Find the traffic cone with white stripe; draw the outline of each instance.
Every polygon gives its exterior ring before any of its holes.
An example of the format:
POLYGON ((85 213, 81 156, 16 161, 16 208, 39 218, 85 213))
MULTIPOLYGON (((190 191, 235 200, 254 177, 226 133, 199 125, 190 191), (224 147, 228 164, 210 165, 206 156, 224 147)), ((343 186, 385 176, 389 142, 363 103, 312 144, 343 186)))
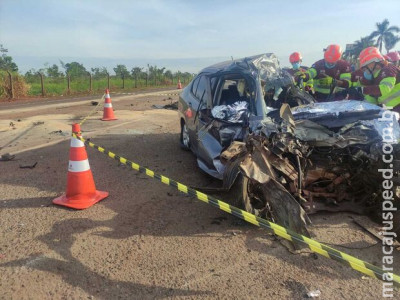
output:
POLYGON ((180 80, 178 80, 177 90, 178 89, 182 89, 182 85, 180 80))
POLYGON ((117 120, 117 118, 115 118, 110 96, 108 88, 107 90, 106 88, 105 93, 106 94, 105 99, 103 112, 103 116, 102 120, 105 121, 117 120))
MULTIPOLYGON (((67 188, 65 194, 53 200, 54 205, 55 204, 77 209, 84 209, 93 205, 108 196, 109 192, 98 191, 96 189, 89 163, 87 153, 83 142, 72 136, 70 149, 67 182, 67 188)), ((72 124, 72 131, 78 136, 80 136, 80 124, 72 124)))

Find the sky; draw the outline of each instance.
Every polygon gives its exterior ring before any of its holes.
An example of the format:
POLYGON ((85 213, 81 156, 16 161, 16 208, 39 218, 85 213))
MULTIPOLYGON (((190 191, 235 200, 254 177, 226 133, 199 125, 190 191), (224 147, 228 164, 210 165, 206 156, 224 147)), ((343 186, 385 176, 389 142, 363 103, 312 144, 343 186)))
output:
MULTIPOLYGON (((295 51, 301 52, 303 57, 303 65, 310 65, 323 57, 323 49, 330 44, 339 44, 345 49, 345 45, 371 33, 376 27, 376 22, 382 22, 386 17, 392 25, 400 26, 400 5, 398 1, 341 1, 296 1, 208 0, 197 1, 183 0, 124 0, 105 1, 101 0, 53 0, 0 0, 0 42, 19 67, 19 71, 23 74, 31 68, 38 70, 48 64, 57 64, 61 69, 60 60, 66 63, 74 61, 81 63, 89 70, 94 67, 106 67, 110 72, 118 64, 125 64, 130 71, 134 66, 145 67, 149 64, 177 71, 196 73, 201 69, 217 62, 265 53, 275 53, 280 60, 282 66, 288 66, 288 56, 295 51)), ((400 49, 400 42, 395 48, 400 49)))

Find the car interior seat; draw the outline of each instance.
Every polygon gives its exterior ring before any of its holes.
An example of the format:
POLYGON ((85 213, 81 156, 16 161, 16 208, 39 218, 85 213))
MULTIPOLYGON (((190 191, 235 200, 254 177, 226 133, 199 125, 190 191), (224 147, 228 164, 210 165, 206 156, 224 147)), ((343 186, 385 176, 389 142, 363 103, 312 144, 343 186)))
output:
POLYGON ((230 96, 228 95, 230 95, 229 90, 225 89, 223 91, 222 89, 221 95, 220 102, 219 100, 219 105, 226 105, 227 102, 230 96))
POLYGON ((228 98, 226 99, 224 104, 226 105, 230 105, 240 100, 240 95, 237 89, 236 85, 229 85, 227 90, 228 98))
POLYGON ((229 85, 228 88, 230 95, 231 98, 236 98, 237 100, 240 96, 240 94, 239 93, 236 85, 229 85))

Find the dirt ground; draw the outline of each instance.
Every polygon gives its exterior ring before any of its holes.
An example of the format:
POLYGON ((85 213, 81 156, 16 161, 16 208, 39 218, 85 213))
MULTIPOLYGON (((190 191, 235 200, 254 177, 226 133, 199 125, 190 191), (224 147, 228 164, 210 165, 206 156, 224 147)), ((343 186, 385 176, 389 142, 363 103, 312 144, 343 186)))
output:
MULTIPOLYGON (((382 282, 365 276, 340 263, 308 252, 293 254, 276 238, 267 231, 248 224, 126 167, 91 148, 87 149, 91 168, 97 189, 110 192, 110 196, 87 210, 77 211, 53 205, 52 200, 65 192, 70 138, 71 124, 79 121, 94 109, 90 98, 52 101, 26 101, 18 103, 0 103, 0 155, 7 153, 16 154, 15 160, 0 162, 0 299, 303 299, 307 298, 307 292, 319 289, 321 293, 320 299, 382 299, 382 282), (36 164, 34 168, 20 168, 36 164)), ((83 137, 119 155, 187 185, 197 187, 218 186, 219 182, 202 173, 197 166, 194 155, 179 148, 179 127, 177 110, 153 109, 153 104, 164 105, 176 101, 178 96, 159 95, 154 91, 148 94, 132 95, 111 95, 117 121, 101 122, 102 107, 82 125, 83 137)), ((319 241, 381 267, 382 243, 354 223, 352 213, 320 214, 312 216, 313 225, 310 230, 314 238, 319 241)), ((394 253, 395 273, 400 274, 400 250, 394 253)), ((394 297, 400 297, 398 289, 394 297)))

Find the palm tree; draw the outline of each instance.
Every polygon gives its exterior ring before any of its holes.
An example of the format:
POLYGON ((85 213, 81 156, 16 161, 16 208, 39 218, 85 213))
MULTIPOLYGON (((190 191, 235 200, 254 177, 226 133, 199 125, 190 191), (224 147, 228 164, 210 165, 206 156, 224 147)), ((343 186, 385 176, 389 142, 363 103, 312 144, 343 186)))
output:
POLYGON ((400 32, 400 28, 397 26, 390 26, 389 28, 389 22, 386 18, 382 23, 376 23, 377 30, 373 31, 369 37, 373 38, 377 37, 376 43, 379 48, 380 52, 382 52, 382 47, 389 35, 394 35, 394 33, 396 33, 400 32))
POLYGON ((363 49, 364 50, 366 48, 374 45, 374 42, 373 37, 369 36, 365 36, 367 37, 361 37, 360 40, 358 40, 354 42, 354 46, 353 55, 355 55, 357 58, 363 49))
POLYGON ((400 41, 400 37, 398 36, 393 35, 389 35, 385 40, 385 48, 387 52, 387 53, 392 49, 395 47, 396 43, 400 41))

